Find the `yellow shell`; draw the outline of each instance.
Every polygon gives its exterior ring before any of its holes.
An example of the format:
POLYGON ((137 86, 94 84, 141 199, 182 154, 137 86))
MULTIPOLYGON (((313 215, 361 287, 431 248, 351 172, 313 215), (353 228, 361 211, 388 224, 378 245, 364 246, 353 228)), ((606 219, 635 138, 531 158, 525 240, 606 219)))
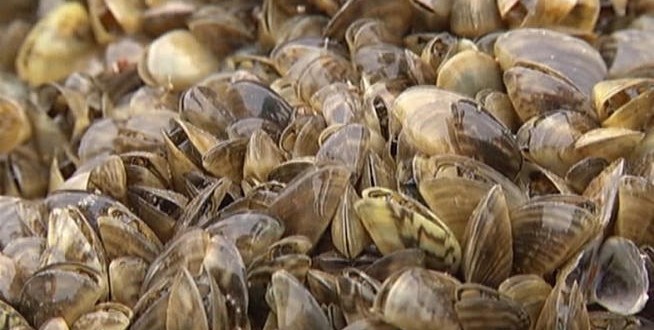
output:
POLYGON ((25 80, 31 85, 36 86, 61 79, 80 68, 84 61, 93 49, 95 44, 93 38, 88 12, 79 2, 66 2, 51 12, 32 29, 22 45, 16 59, 16 70, 20 78, 25 80))

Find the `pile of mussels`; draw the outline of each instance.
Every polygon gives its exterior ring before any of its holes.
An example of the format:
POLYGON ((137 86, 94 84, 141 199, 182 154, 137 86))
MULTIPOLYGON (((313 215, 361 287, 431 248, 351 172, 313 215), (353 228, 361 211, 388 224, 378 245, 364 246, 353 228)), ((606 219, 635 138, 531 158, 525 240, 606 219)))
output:
POLYGON ((654 0, 197 0, 1 0, 0 13, 0 329, 279 329, 284 330, 361 329, 654 329, 654 253, 654 0))

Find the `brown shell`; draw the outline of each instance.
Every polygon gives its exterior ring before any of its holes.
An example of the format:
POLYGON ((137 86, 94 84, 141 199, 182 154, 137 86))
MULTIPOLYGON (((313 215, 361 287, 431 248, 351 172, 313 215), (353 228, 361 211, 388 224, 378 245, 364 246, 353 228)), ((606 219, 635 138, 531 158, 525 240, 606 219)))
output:
POLYGON ((517 143, 510 131, 473 101, 459 95, 432 87, 420 86, 407 89, 396 98, 394 105, 394 110, 400 119, 409 144, 413 146, 419 151, 428 155, 449 154, 455 154, 472 157, 489 165, 510 178, 514 178, 522 165, 522 156, 518 149, 517 143))
POLYGON ((596 234, 600 229, 596 215, 584 208, 570 203, 553 200, 541 199, 534 199, 521 207, 511 210, 512 230, 514 241, 514 270, 520 274, 527 274, 531 273, 539 275, 547 274, 559 266, 578 251, 583 244, 596 234))
POLYGON ((605 77, 607 73, 606 66, 599 53, 588 44, 581 40, 558 32, 542 29, 527 28, 515 30, 505 33, 497 39, 494 49, 496 58, 504 71, 512 67, 532 63, 543 66, 546 70, 554 73, 562 77, 584 95, 589 96, 594 85, 605 77))
POLYGON ((462 265, 462 271, 467 282, 478 283, 492 287, 496 287, 510 275, 513 261, 513 240, 511 232, 511 221, 506 199, 500 185, 495 185, 479 203, 472 214, 466 229, 465 244, 462 265))

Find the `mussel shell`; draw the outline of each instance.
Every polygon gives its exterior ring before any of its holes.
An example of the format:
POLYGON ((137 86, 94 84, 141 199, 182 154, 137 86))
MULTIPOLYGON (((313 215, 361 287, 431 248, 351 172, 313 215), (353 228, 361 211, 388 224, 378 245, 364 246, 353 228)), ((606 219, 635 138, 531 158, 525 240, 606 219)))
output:
POLYGON ((210 276, 214 278, 221 292, 224 293, 226 299, 226 310, 229 316, 228 324, 230 328, 250 328, 250 321, 247 314, 249 303, 246 269, 242 259, 236 246, 232 241, 219 235, 210 238, 207 246, 205 255, 201 265, 200 271, 206 271, 210 276))
POLYGON ((621 157, 627 156, 640 142, 644 137, 644 133, 630 129, 614 127, 605 127, 603 128, 598 128, 588 131, 576 140, 574 145, 575 151, 583 157, 600 157, 606 159, 609 163, 621 157))
POLYGON ((141 294, 143 294, 151 288, 168 280, 182 268, 186 268, 192 275, 196 275, 200 274, 206 251, 210 241, 210 235, 202 229, 194 228, 186 231, 169 242, 164 249, 150 265, 143 281, 141 288, 141 294))
POLYGON ((400 44, 398 36, 388 29, 388 26, 381 20, 369 18, 362 18, 355 21, 350 24, 345 33, 345 40, 351 53, 355 53, 359 49, 364 46, 381 43, 396 44, 400 44))
POLYGON ((114 208, 108 210, 107 215, 99 216, 97 219, 98 233, 109 259, 113 259, 124 256, 132 256, 142 258, 148 262, 152 262, 161 251, 163 246, 153 230, 148 225, 133 214, 114 208))
POLYGON ((385 281, 376 297, 373 308, 381 313, 383 320, 401 329, 414 330, 431 328, 446 329, 460 329, 459 322, 454 307, 455 289, 460 282, 447 274, 419 268, 410 268, 403 271, 399 271, 385 281))
POLYGON ((446 177, 444 178, 424 178, 418 182, 419 195, 424 200, 426 205, 445 223, 459 241, 463 243, 465 241, 464 234, 471 215, 478 204, 484 197, 484 195, 491 189, 492 184, 472 180, 465 178, 453 177, 455 178, 446 177), (456 203, 456 208, 449 207, 447 206, 456 203))
POLYGON ((645 306, 649 297, 647 293, 650 284, 644 259, 635 244, 629 240, 621 237, 610 237, 603 243, 598 255, 599 271, 592 294, 595 301, 610 311, 624 315, 631 315, 640 312, 645 306))
POLYGON ((69 326, 67 324, 65 319, 61 317, 53 317, 55 318, 51 318, 42 324, 39 330, 70 330, 69 326))
POLYGON ((587 309, 585 303, 583 293, 581 292, 577 282, 575 281, 571 288, 565 288, 563 283, 559 282, 550 293, 537 320, 534 324, 533 329, 538 330, 552 329, 560 325, 566 329, 590 329, 590 323, 587 309))
POLYGON ((517 143, 510 131, 473 101, 457 94, 430 87, 414 87, 406 90, 396 98, 394 105, 394 110, 400 120, 409 143, 419 151, 428 155, 447 154, 455 154, 472 157, 485 163, 512 179, 518 172, 522 163, 522 157, 519 151, 517 143))
POLYGON ((460 242, 464 242, 464 234, 466 226, 473 211, 483 197, 495 184, 499 184, 506 195, 507 203, 512 207, 523 204, 527 199, 526 194, 516 185, 503 175, 487 165, 471 158, 455 155, 440 155, 427 158, 420 156, 413 157, 413 180, 417 182, 420 195, 433 212, 446 223, 460 242), (454 204, 458 206, 455 208, 450 206, 454 204))
POLYGON ((570 167, 564 178, 568 185, 574 190, 579 193, 582 193, 593 179, 599 175, 609 164, 604 158, 589 157, 581 160, 570 167))
POLYGON ((342 330, 396 330, 399 329, 383 321, 372 318, 364 318, 349 324, 342 330))
POLYGON ((460 286, 456 289, 456 298, 455 309, 463 330, 464 329, 525 329, 529 328, 530 322, 529 316, 521 305, 510 298, 499 293, 495 290, 481 285, 467 283, 460 286))
MULTIPOLYGON (((36 237, 14 238, 2 251, 3 255, 11 259, 11 266, 15 266, 16 274, 21 277, 26 278, 35 273, 40 267, 40 258, 45 248, 45 239, 42 237, 36 237)), ((12 302, 10 298, 5 300, 12 302)))
POLYGON ((202 167, 211 174, 219 178, 226 177, 235 182, 240 182, 243 177, 243 166, 247 150, 248 140, 246 139, 236 139, 221 142, 210 148, 202 157, 202 167))
POLYGON ((125 32, 129 34, 134 34, 140 30, 141 20, 141 16, 145 8, 144 3, 139 2, 112 0, 94 0, 88 1, 90 21, 97 41, 104 44, 114 41, 121 32, 125 32))
POLYGON ((228 178, 223 178, 209 183, 201 189, 189 203, 187 204, 175 225, 177 233, 181 231, 185 228, 196 226, 204 226, 209 220, 215 216, 224 208, 234 202, 236 198, 241 197, 240 189, 228 178))
POLYGON ((542 29, 527 28, 510 31, 504 34, 497 39, 494 47, 495 55, 504 71, 521 63, 537 63, 545 67, 563 77, 579 91, 585 95, 590 96, 593 86, 607 75, 607 68, 599 52, 582 40, 554 31, 542 29))
POLYGON ((48 219, 48 231, 46 243, 46 248, 41 258, 41 268, 48 265, 66 262, 76 262, 87 266, 102 274, 106 268, 105 250, 97 233, 77 207, 70 207, 55 209, 50 212, 48 219))
POLYGON ((268 120, 280 127, 286 127, 291 118, 292 109, 286 101, 274 91, 261 83, 245 80, 231 83, 225 92, 225 101, 231 111, 244 114, 248 117, 256 117, 268 120))
POLYGON ((536 164, 529 162, 525 162, 518 177, 517 181, 520 187, 526 191, 530 197, 557 194, 569 195, 574 194, 574 191, 570 188, 565 180, 556 174, 536 164))
POLYGON ((47 214, 43 204, 27 201, 16 197, 2 196, 0 199, 0 217, 5 220, 1 222, 0 239, 0 247, 3 249, 13 241, 22 237, 38 236, 45 237, 47 226, 46 220, 47 214))
POLYGON ((291 67, 301 58, 306 57, 319 52, 330 52, 342 56, 347 56, 347 49, 340 43, 335 40, 322 38, 310 37, 307 37, 294 40, 287 41, 278 45, 271 51, 270 56, 278 72, 282 75, 287 74, 291 67))
POLYGON ((39 153, 35 150, 24 145, 16 148, 7 156, 0 158, 0 186, 6 195, 15 196, 32 199, 44 196, 49 184, 48 179, 48 167, 39 161, 39 153))
POLYGON ((552 287, 540 276, 531 274, 527 275, 516 275, 508 278, 500 284, 498 291, 521 304, 530 317, 532 325, 535 325, 542 308, 547 298, 552 290, 552 287))
POLYGON ((338 303, 337 288, 337 275, 315 269, 310 269, 306 274, 306 282, 307 287, 318 303, 323 304, 338 303))
POLYGON ((187 203, 186 197, 180 194, 170 190, 138 186, 132 186, 128 188, 128 200, 136 212, 149 228, 156 233, 157 237, 163 242, 166 242, 173 236, 176 223, 182 214, 187 203))
POLYGON ((495 118, 513 132, 516 132, 520 125, 520 121, 511 101, 509 97, 506 93, 490 89, 482 89, 475 94, 475 99, 495 118))
POLYGON ((596 204, 599 209, 599 222, 604 231, 609 230, 609 225, 612 221, 617 207, 619 181, 626 172, 626 161, 621 158, 613 162, 591 181, 583 192, 583 196, 587 197, 596 204))
POLYGON ((315 299, 302 285, 296 278, 284 270, 276 271, 272 276, 272 284, 266 296, 266 299, 277 317, 277 326, 281 329, 297 330, 306 329, 311 329, 324 330, 331 329, 328 319, 323 313, 315 299), (298 310, 296 304, 301 303, 302 308, 298 310))
POLYGON ((471 216, 465 234, 465 245, 462 264, 462 271, 467 282, 480 283, 492 287, 496 287, 510 275, 513 261, 513 251, 511 231, 511 221, 509 217, 509 209, 501 186, 495 185, 478 204, 471 216))
POLYGON ((3 119, 0 129, 0 152, 7 153, 22 143, 30 137, 32 132, 32 128, 28 118, 22 105, 11 99, 0 95, 0 114, 3 119))
POLYGON ((625 175, 620 178, 618 182, 618 208, 615 220, 614 234, 630 240, 638 246, 654 244, 654 229, 652 225, 652 219, 653 215, 648 206, 654 203, 651 192, 654 187, 651 182, 643 178, 629 175, 625 175))
POLYGON ((427 256, 426 262, 428 267, 454 272, 458 269, 461 258, 461 247, 457 239, 449 228, 434 214, 418 202, 403 194, 383 188, 375 187, 366 189, 363 193, 363 198, 355 203, 354 207, 370 237, 382 254, 387 255, 401 249, 418 247, 424 250, 427 256))
POLYGON ((381 285, 378 281, 370 277, 364 272, 355 268, 346 268, 342 270, 341 275, 336 277, 336 288, 338 300, 347 323, 352 323, 367 316, 381 285))
POLYGON ((134 308, 140 296, 140 289, 148 268, 149 264, 141 258, 135 257, 120 257, 111 261, 108 267, 108 271, 110 286, 110 295, 112 300, 126 305, 134 308))
POLYGON ((61 263, 50 265, 41 269, 26 281, 21 293, 20 307, 30 318, 31 324, 40 325, 48 319, 55 316, 62 316, 70 325, 81 315, 91 310, 97 301, 106 293, 107 283, 99 272, 82 264, 76 263, 61 263), (47 289, 55 287, 59 290, 53 291, 47 289), (59 295, 60 290, 67 294, 59 295))
POLYGON ((95 45, 91 29, 88 12, 82 4, 74 2, 56 7, 34 26, 24 41, 17 55, 15 64, 18 75, 32 86, 37 86, 45 83, 62 79, 73 72, 81 69, 95 45))
POLYGON ((8 329, 16 329, 27 330, 32 329, 28 321, 16 310, 9 304, 1 300, 0 301, 0 320, 2 320, 2 324, 8 329))
POLYGON ((494 31, 502 29, 504 25, 498 9, 498 4, 492 1, 476 1, 465 0, 463 1, 453 1, 451 10, 450 25, 450 29, 459 36, 470 38, 483 36, 494 31))
POLYGON ((352 174, 352 180, 357 181, 361 174, 363 169, 364 163, 370 148, 371 133, 365 126, 357 124, 349 124, 341 127, 329 136, 322 144, 316 155, 316 165, 333 163, 345 166, 352 174))
POLYGON ((568 169, 575 163, 581 159, 581 155, 575 150, 575 142, 586 132, 598 127, 597 123, 589 117, 579 112, 573 111, 552 111, 533 117, 521 126, 517 133, 517 139, 521 149, 532 161, 560 176, 564 176, 568 169))
POLYGON ((212 51, 217 57, 222 59, 228 54, 247 43, 252 41, 254 35, 247 25, 249 22, 245 20, 241 20, 237 13, 231 12, 225 7, 213 5, 201 6, 188 20, 187 24, 189 29, 202 44, 208 45, 212 51))
POLYGON ((426 255, 425 252, 417 248, 409 248, 411 249, 400 250, 380 258, 376 260, 370 265, 365 268, 365 273, 381 282, 385 281, 391 275, 402 270, 414 267, 420 267, 424 268, 426 255))
POLYGON ((161 86, 176 91, 184 90, 217 70, 219 65, 217 60, 212 53, 189 32, 184 30, 173 30, 161 36, 151 43, 139 63, 139 74, 144 81, 153 86, 161 86))
POLYGON ((170 296, 167 309, 166 318, 166 329, 178 329, 176 330, 188 329, 209 330, 208 322, 203 299, 199 290, 193 278, 186 268, 182 268, 172 280, 170 288, 170 296))
POLYGON ((591 329, 595 330, 610 329, 648 329, 654 326, 651 321, 635 316, 627 316, 605 311, 590 311, 589 314, 591 329))
POLYGON ((654 77, 654 71, 651 70, 654 63, 654 58, 649 51, 654 45, 654 38, 651 37, 651 32, 632 29, 626 29, 615 32, 601 41, 599 48, 602 55, 607 61, 609 68, 609 77, 614 78, 637 77, 654 77))
POLYGON ((186 90, 182 95, 180 99, 180 116, 181 118, 202 129, 219 137, 224 137, 225 129, 239 118, 238 113, 234 113, 220 97, 217 91, 207 86, 199 85, 195 85, 186 90))
POLYGON ((327 126, 332 126, 342 124, 354 123, 363 121, 362 101, 361 96, 361 92, 355 87, 345 83, 335 83, 324 87, 319 90, 313 95, 310 103, 314 108, 322 114, 325 119, 327 126))
POLYGON ((3 276, 0 282, 0 298, 10 304, 15 304, 19 296, 23 283, 23 277, 21 275, 16 263, 13 259, 8 257, 3 254, 0 254, 0 272, 3 276))
POLYGON ((601 81, 593 87, 593 99, 596 111, 600 120, 605 121, 611 118, 611 120, 606 122, 607 126, 617 125, 620 127, 638 129, 638 127, 648 127, 650 122, 648 113, 645 109, 649 108, 652 103, 652 97, 651 92, 654 88, 654 81, 650 79, 634 78, 624 78, 601 81), (615 114, 616 118, 612 118, 615 114))
POLYGON ((594 116, 590 103, 589 97, 573 85, 564 77, 548 72, 548 69, 539 65, 518 65, 507 69, 503 72, 503 80, 507 90, 508 95, 520 120, 524 122, 537 115, 544 114, 548 112, 562 109, 576 111, 594 116))
POLYGON ((172 179, 169 167, 166 159, 160 155, 154 153, 138 152, 128 152, 120 155, 124 165, 128 184, 146 186, 162 189, 169 187, 172 179))
POLYGON ((561 201, 566 196, 562 196, 560 201, 543 199, 533 200, 518 208, 511 210, 512 230, 514 241, 514 269, 516 273, 544 275, 554 270, 579 250, 583 245, 587 241, 599 231, 600 227, 596 214, 592 213, 586 208, 567 202, 561 201))
POLYGON ((322 88, 333 83, 344 82, 351 82, 357 80, 357 75, 350 63, 345 57, 328 54, 318 54, 301 60, 290 68, 289 75, 293 77, 297 77, 296 93, 303 100, 308 103, 311 101, 312 96, 322 88))
POLYGON ((460 93, 469 97, 474 97, 480 90, 489 89, 500 91, 504 90, 502 79, 501 71, 499 66, 492 57, 480 51, 474 50, 466 50, 456 54, 442 63, 438 70, 438 75, 436 85, 440 88, 460 93))
POLYGON ((349 171, 342 166, 328 165, 320 168, 307 170, 292 181, 284 188, 271 204, 268 211, 283 222, 286 228, 286 235, 306 235, 315 245, 328 227, 335 213, 349 181, 349 171))
POLYGON ((487 184, 491 187, 496 184, 500 185, 504 191, 508 200, 511 205, 520 205, 527 201, 527 194, 509 179, 491 167, 483 163, 472 158, 458 155, 439 155, 430 157, 418 156, 414 157, 412 167, 412 172, 415 180, 419 183, 424 180, 441 178, 461 178, 487 184))
POLYGON ((331 238, 335 248, 344 255, 349 258, 356 258, 371 242, 369 237, 358 215, 355 210, 354 205, 359 198, 353 187, 349 185, 346 190, 331 224, 331 238))
POLYGON ((265 251, 267 247, 280 239, 284 233, 284 225, 277 219, 268 215, 250 211, 252 212, 243 212, 230 215, 224 218, 209 220, 205 226, 208 233, 212 235, 219 235, 233 241, 239 251, 245 265, 249 265, 255 257, 259 255, 265 251))
POLYGON ((381 19, 387 26, 389 31, 392 31, 401 35, 409 29, 413 12, 412 8, 405 2, 391 2, 375 0, 376 1, 360 0, 350 0, 343 4, 340 8, 333 16, 322 34, 327 37, 339 39, 343 38, 347 29, 351 23, 358 19, 365 18, 372 18, 381 19))
POLYGON ((193 13, 197 8, 197 4, 191 2, 177 1, 166 2, 150 3, 152 1, 146 1, 150 8, 146 9, 142 15, 142 28, 144 33, 150 36, 157 37, 171 30, 186 28, 186 21, 193 13))
POLYGON ((127 329, 131 321, 133 314, 132 310, 129 307, 119 303, 113 302, 97 304, 93 310, 83 315, 72 324, 71 329, 75 330, 92 328, 113 329, 127 329))
POLYGON ((383 43, 378 43, 365 46, 358 49, 353 55, 352 62, 364 81, 366 81, 371 84, 387 80, 405 79, 409 78, 409 62, 405 53, 404 49, 395 45, 383 43))

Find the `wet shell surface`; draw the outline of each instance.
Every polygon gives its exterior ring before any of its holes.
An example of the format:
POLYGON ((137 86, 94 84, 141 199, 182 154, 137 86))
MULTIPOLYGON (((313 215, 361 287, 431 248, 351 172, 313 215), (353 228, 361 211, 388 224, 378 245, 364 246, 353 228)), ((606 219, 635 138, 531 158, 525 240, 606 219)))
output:
POLYGON ((0 329, 39 330, 232 330, 427 330, 654 329, 654 45, 654 5, 649 0, 263 0, 187 1, 147 0, 4 0, 0 2, 0 329))

